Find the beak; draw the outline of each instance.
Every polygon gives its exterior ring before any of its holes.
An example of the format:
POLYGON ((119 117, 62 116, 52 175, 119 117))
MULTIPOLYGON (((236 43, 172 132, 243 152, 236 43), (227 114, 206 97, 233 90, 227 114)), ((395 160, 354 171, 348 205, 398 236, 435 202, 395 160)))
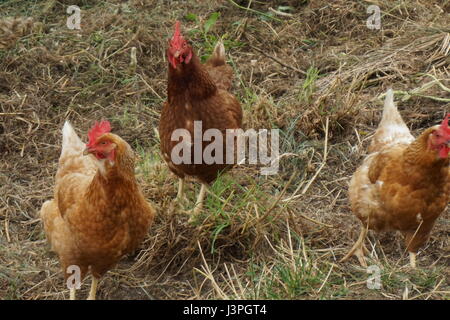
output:
POLYGON ((180 55, 180 51, 177 50, 174 54, 174 58, 177 59, 178 59, 180 55))
POLYGON ((92 150, 88 149, 90 148, 85 148, 87 149, 84 149, 83 154, 85 156, 93 152, 92 151, 92 150))

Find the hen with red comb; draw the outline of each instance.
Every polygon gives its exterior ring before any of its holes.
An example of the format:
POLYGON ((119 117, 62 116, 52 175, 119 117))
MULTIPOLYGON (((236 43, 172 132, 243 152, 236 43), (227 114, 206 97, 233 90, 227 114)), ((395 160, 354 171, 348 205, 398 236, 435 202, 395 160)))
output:
MULTIPOLYGON (((194 122, 202 124, 202 136, 207 129, 218 129, 224 136, 222 141, 226 141, 225 136, 226 129, 239 129, 242 125, 242 110, 240 104, 233 94, 228 91, 231 86, 233 74, 232 68, 226 62, 224 44, 219 41, 216 46, 211 57, 203 65, 199 59, 193 49, 181 34, 180 23, 176 21, 175 30, 167 48, 168 68, 168 81, 167 90, 168 98, 162 109, 159 127, 162 154, 171 171, 177 175, 180 181, 178 191, 177 199, 182 200, 184 196, 184 176, 191 176, 197 178, 202 184, 195 206, 194 213, 199 212, 202 208, 203 202, 208 184, 214 181, 220 173, 230 168, 230 165, 217 163, 209 164, 204 162, 195 164, 193 160, 189 163, 177 163, 171 159, 172 151, 179 141, 172 141, 172 133, 178 129, 182 129, 194 136, 194 122)), ((223 154, 227 154, 227 150, 233 147, 236 153, 237 148, 224 144, 223 154)), ((202 146, 202 152, 207 145, 206 143, 202 146)), ((194 154, 193 146, 190 155, 194 154)))
POLYGON ((368 230, 381 231, 389 231, 398 230, 405 236, 405 248, 410 252, 410 263, 411 267, 416 267, 416 256, 419 249, 424 246, 431 234, 432 229, 436 221, 448 204, 450 191, 448 147, 450 140, 450 130, 448 126, 448 114, 441 124, 424 130, 417 138, 413 137, 403 120, 394 103, 392 90, 387 90, 382 119, 375 133, 369 148, 369 154, 354 174, 350 182, 349 193, 350 202, 353 213, 358 217, 362 224, 359 238, 348 253, 341 261, 347 260, 350 256, 355 255, 363 266, 367 265, 365 258, 366 249, 364 243, 368 230))
MULTIPOLYGON (((53 249, 58 255, 66 281, 72 272, 68 268, 74 265, 79 266, 81 281, 89 272, 93 275, 89 299, 95 299, 98 280, 119 261, 122 256, 136 250, 147 234, 155 213, 153 208, 144 197, 134 175, 135 157, 131 147, 120 137, 110 132, 111 126, 108 120, 94 123, 88 134, 89 141, 85 146, 68 122, 64 125, 62 149, 55 181, 54 199, 44 202, 40 213, 44 226, 46 235, 53 249)), ((70 298, 75 300, 75 287, 70 292, 70 298)))

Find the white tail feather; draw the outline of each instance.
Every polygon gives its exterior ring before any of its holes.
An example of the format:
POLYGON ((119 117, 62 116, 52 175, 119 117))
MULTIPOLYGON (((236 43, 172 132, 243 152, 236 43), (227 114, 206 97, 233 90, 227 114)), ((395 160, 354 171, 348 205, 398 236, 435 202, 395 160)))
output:
POLYGON ((214 55, 219 58, 224 60, 225 62, 225 48, 223 42, 220 40, 219 40, 216 45, 214 49, 214 55))
POLYGON ((83 151, 85 147, 85 145, 78 136, 69 122, 70 121, 66 121, 63 127, 62 132, 63 139, 62 140, 62 149, 61 156, 62 156, 68 151, 77 151, 75 152, 83 151))
POLYGON ((405 129, 409 134, 409 130, 403 120, 394 102, 394 94, 392 89, 388 89, 386 93, 384 104, 383 114, 382 119, 379 126, 394 125, 398 126, 400 130, 404 131, 405 129))
POLYGON ((385 145, 393 143, 409 143, 415 139, 411 134, 409 129, 404 122, 394 102, 394 94, 392 89, 389 89, 386 93, 382 119, 375 134, 369 151, 373 152, 377 151, 385 145))

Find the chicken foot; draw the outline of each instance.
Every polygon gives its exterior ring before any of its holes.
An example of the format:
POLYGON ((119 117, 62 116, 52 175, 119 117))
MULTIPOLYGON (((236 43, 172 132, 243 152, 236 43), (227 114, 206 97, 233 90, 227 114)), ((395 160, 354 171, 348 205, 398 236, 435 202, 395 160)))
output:
POLYGON ((346 255, 346 256, 341 259, 340 262, 343 262, 347 260, 352 256, 355 255, 358 259, 358 260, 361 265, 362 266, 367 268, 367 264, 365 258, 365 253, 369 253, 366 247, 365 246, 364 242, 368 231, 367 230, 363 225, 358 239, 350 250, 346 255))

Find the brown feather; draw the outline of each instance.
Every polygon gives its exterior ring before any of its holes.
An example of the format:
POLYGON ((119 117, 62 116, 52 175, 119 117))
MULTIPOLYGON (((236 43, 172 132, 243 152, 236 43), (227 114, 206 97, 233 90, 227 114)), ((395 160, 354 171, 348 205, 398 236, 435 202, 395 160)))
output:
POLYGON ((45 231, 54 251, 58 254, 66 277, 66 268, 71 265, 80 266, 83 278, 90 269, 94 277, 100 277, 118 262, 122 256, 135 250, 145 237, 154 218, 155 212, 151 204, 146 201, 138 185, 134 175, 134 155, 129 145, 118 136, 109 133, 102 136, 117 144, 115 164, 111 165, 106 161, 104 174, 95 166, 95 160, 88 156, 82 156, 81 145, 70 147, 64 146, 56 177, 55 196, 54 200, 48 201, 42 206, 41 215, 45 227, 45 231))
MULTIPOLYGON (((192 138, 194 133, 193 121, 202 121, 202 135, 205 130, 212 128, 218 129, 224 134, 226 129, 237 129, 242 127, 242 109, 236 98, 230 93, 223 89, 228 86, 217 84, 217 79, 214 75, 216 71, 210 71, 216 68, 229 67, 224 65, 213 66, 219 62, 209 62, 207 67, 201 64, 194 52, 191 61, 187 64, 179 64, 175 70, 169 63, 168 84, 168 101, 164 104, 160 120, 159 130, 161 143, 161 149, 164 159, 168 163, 170 170, 180 177, 187 175, 197 177, 201 182, 211 183, 221 171, 230 168, 225 164, 193 164, 193 147, 191 151, 192 159, 191 164, 183 164, 175 165, 171 160, 171 151, 178 141, 171 141, 172 132, 176 129, 185 129, 189 131, 192 138)), ((210 142, 204 142, 201 150, 203 150, 210 142)), ((226 146, 224 142, 224 155, 226 151, 226 146)))
MULTIPOLYGON (((406 236, 405 241, 407 248, 410 252, 416 252, 428 239, 432 228, 436 220, 446 207, 449 199, 450 183, 448 171, 449 159, 443 159, 439 158, 436 150, 431 150, 428 145, 429 137, 436 127, 425 130, 417 139, 410 143, 389 143, 383 147, 378 143, 377 151, 369 155, 353 176, 350 184, 349 195, 353 213, 370 229, 380 231, 399 230, 406 236)), ((384 132, 382 128, 376 132, 384 132)))

